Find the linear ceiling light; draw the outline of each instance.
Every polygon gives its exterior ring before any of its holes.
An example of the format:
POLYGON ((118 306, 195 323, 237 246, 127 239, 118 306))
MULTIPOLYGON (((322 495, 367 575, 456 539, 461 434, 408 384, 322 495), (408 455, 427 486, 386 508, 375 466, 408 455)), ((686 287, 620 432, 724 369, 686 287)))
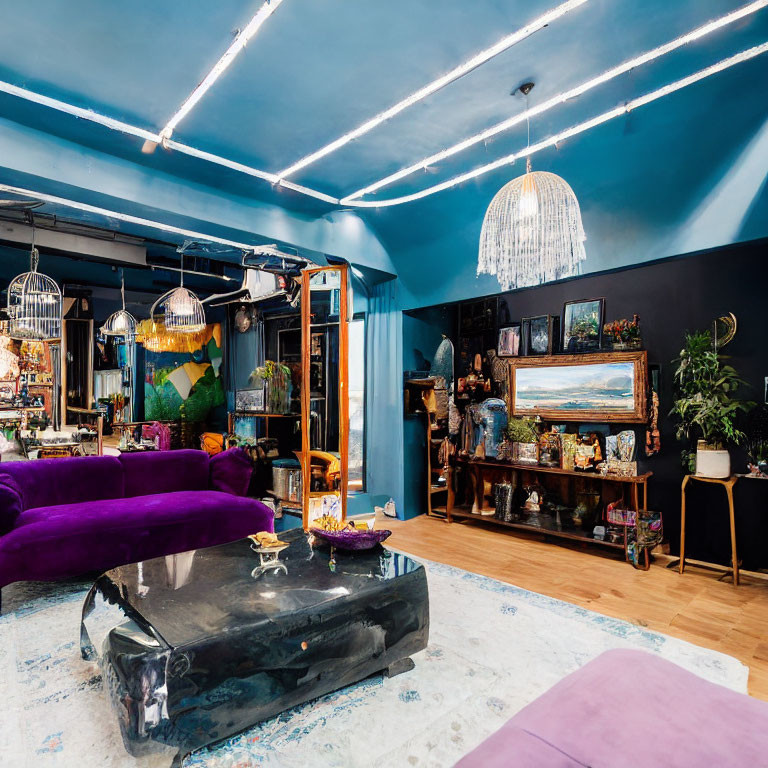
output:
POLYGON ((628 102, 591 119, 552 136, 527 148, 420 191, 412 194, 386 200, 372 201, 351 201, 352 206, 364 208, 388 207, 415 201, 450 188, 504 166, 512 164, 518 159, 529 156, 629 112, 697 82, 762 54, 768 52, 768 41, 762 44, 748 49, 684 78, 628 102))
POLYGON ((768 0, 757 0, 743 7, 712 21, 692 31, 665 44, 624 62, 598 76, 587 81, 572 89, 563 92, 534 107, 528 109, 450 147, 425 158, 353 193, 341 199, 341 204, 349 204, 357 198, 371 193, 446 159, 511 128, 562 103, 579 96, 631 70, 661 57, 687 44, 700 39, 725 26, 768 6, 768 0))
POLYGON ((482 51, 470 59, 359 126, 318 150, 276 174, 281 180, 342 147, 351 141, 367 133, 382 123, 465 75, 572 10, 584 4, 588 0, 568 0, 515 32, 507 36, 489 48, 482 51))
MULTIPOLYGON (((160 144, 163 140, 159 134, 68 103, 20 87, 4 81, 0 81, 0 91, 19 98, 83 119, 99 124, 112 130, 136 137, 155 144, 160 144)), ((257 169, 170 139, 163 142, 166 147, 199 159, 226 167, 239 172, 259 178, 271 184, 284 187, 332 204, 337 204, 339 199, 298 184, 279 179, 275 174, 257 169)))
POLYGON ((183 236, 188 239, 207 241, 224 245, 245 251, 254 251, 263 247, 254 243, 248 244, 194 231, 131 215, 56 196, 3 184, 0 184, 0 192, 4 192, 31 197, 53 204, 62 205, 86 212, 104 216, 140 226, 144 226, 183 236))
POLYGON ((200 83, 192 92, 160 132, 160 138, 169 139, 176 127, 200 100, 216 81, 226 70, 237 56, 266 21, 281 4, 284 0, 266 0, 257 12, 243 29, 238 32, 230 46, 200 83))

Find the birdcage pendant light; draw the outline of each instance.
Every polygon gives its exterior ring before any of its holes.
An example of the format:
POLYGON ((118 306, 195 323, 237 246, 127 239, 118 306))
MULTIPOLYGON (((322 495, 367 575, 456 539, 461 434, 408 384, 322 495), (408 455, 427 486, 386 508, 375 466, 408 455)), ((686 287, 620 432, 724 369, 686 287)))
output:
POLYGON ((180 333, 197 333, 204 329, 206 323, 204 309, 200 300, 195 293, 184 287, 183 255, 182 253, 181 263, 180 286, 172 290, 163 301, 164 311, 164 322, 166 331, 180 333))
POLYGON ((135 336, 137 323, 134 316, 126 310, 125 303, 124 270, 121 270, 121 299, 122 305, 121 309, 110 315, 100 329, 100 333, 105 336, 124 337, 128 338, 135 336))
POLYGON ((51 278, 38 272, 39 253, 34 244, 34 235, 30 256, 30 271, 17 276, 9 285, 7 293, 7 309, 9 320, 9 334, 12 338, 25 340, 48 341, 58 340, 61 336, 62 308, 62 295, 58 284, 51 278))
POLYGON ((495 195, 486 212, 481 231, 477 272, 495 275, 503 290, 507 290, 540 284, 578 274, 579 265, 586 257, 584 245, 585 237, 578 200, 568 183, 556 174, 532 171, 529 157, 525 174, 509 182, 495 195))

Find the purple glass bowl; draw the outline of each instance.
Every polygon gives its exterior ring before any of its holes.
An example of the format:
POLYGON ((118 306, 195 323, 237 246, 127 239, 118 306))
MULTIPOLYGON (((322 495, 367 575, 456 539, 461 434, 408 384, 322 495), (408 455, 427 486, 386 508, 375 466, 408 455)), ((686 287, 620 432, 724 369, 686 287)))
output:
POLYGON ((357 530, 327 531, 313 527, 310 532, 317 538, 341 550, 365 550, 370 549, 384 541, 392 534, 390 530, 357 530))

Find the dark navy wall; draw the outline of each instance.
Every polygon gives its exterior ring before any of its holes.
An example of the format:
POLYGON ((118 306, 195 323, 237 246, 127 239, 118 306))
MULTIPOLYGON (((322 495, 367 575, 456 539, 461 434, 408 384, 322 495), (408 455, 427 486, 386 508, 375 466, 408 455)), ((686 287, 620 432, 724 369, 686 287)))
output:
MULTIPOLYGON (((768 294, 768 239, 625 269, 578 278, 502 295, 512 321, 538 314, 560 314, 565 301, 605 296, 608 320, 639 314, 649 363, 661 365, 661 416, 662 450, 659 456, 647 459, 639 452, 641 470, 655 473, 649 485, 649 507, 663 511, 666 533, 675 552, 679 541, 680 484, 684 473, 680 461, 681 444, 675 441, 673 420, 667 416, 673 403, 673 360, 679 354, 685 330, 708 329, 713 318, 732 311, 738 318, 738 333, 724 352, 750 386, 741 393, 744 398, 762 402, 768 367, 768 352, 766 348, 765 298, 768 294)), ((727 564, 730 552, 727 506, 722 489, 707 484, 692 484, 689 492, 688 553, 694 558, 727 564)), ((768 483, 745 479, 736 485, 737 526, 740 556, 747 568, 768 567, 768 483)), ((732 451, 734 472, 745 472, 745 456, 740 450, 732 451)), ((421 447, 406 443, 405 465, 414 460, 409 451, 421 452, 421 447)), ((423 310, 426 322, 434 321, 435 309, 423 310)))

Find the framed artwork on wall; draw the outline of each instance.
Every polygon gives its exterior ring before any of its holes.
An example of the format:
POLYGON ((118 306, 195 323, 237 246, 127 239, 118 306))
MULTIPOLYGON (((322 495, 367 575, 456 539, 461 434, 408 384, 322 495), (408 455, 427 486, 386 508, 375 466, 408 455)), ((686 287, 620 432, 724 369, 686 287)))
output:
POLYGON ((569 353, 593 352, 602 348, 602 331, 604 322, 605 298, 600 298, 567 302, 564 305, 562 326, 563 332, 562 352, 569 353))
POLYGON ((559 421, 639 423, 647 421, 647 359, 645 350, 620 353, 549 356, 543 357, 521 357, 507 362, 510 368, 510 388, 509 401, 511 415, 517 417, 539 416, 544 419, 559 421))
POLYGON ((497 351, 498 356, 505 357, 516 356, 520 354, 521 332, 521 327, 519 323, 500 329, 498 338, 497 351))
POLYGON ((552 315, 542 315, 533 317, 523 318, 522 323, 522 342, 524 355, 551 355, 556 351, 557 341, 559 334, 559 318, 552 315))

